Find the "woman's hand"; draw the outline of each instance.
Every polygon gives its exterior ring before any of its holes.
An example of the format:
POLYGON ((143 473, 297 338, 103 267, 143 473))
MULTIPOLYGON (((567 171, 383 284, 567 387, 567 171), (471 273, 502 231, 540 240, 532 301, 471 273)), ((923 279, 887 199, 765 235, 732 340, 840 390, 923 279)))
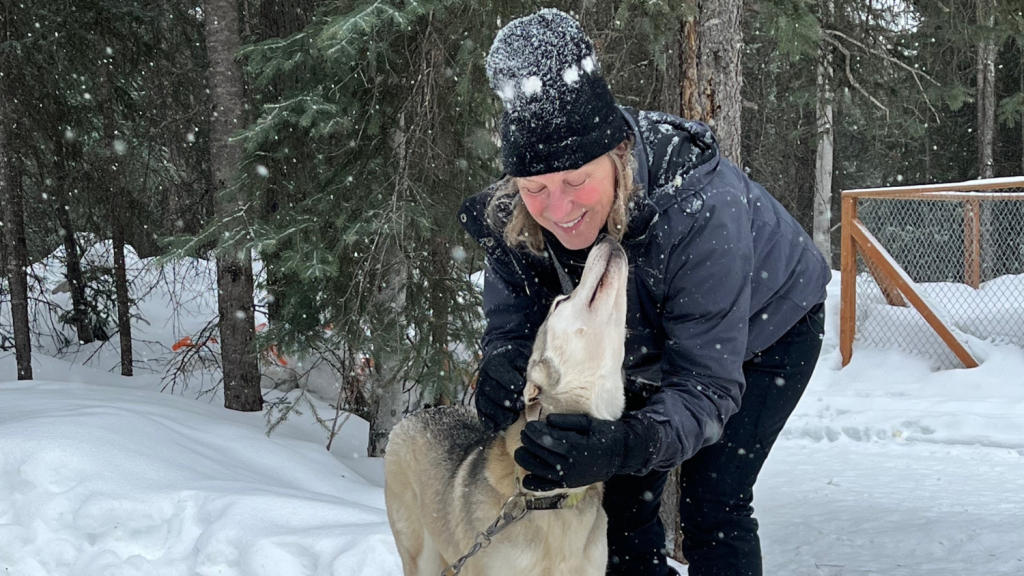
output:
POLYGON ((488 355, 481 364, 475 400, 478 416, 482 424, 493 432, 503 431, 516 421, 525 407, 523 396, 525 385, 525 373, 529 358, 527 354, 512 346, 507 346, 488 355))
POLYGON ((556 489, 580 487, 607 480, 614 475, 644 472, 661 439, 661 431, 655 422, 636 413, 627 413, 618 421, 599 420, 583 414, 550 414, 545 422, 537 421, 528 423, 521 436, 523 446, 517 449, 514 456, 516 462, 530 473, 523 480, 523 488, 532 491, 548 491, 556 489))

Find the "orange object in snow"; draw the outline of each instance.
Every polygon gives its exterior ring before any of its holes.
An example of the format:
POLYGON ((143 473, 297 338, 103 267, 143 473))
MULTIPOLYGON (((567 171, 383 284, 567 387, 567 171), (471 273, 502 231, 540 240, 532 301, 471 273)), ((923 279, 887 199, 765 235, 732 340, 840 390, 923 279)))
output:
POLYGON ((191 337, 187 336, 178 341, 172 345, 172 351, 176 352, 183 348, 188 347, 194 347, 191 337))
POLYGON ((282 366, 287 366, 288 363, 284 356, 279 351, 276 344, 271 344, 266 350, 267 353, 282 366))

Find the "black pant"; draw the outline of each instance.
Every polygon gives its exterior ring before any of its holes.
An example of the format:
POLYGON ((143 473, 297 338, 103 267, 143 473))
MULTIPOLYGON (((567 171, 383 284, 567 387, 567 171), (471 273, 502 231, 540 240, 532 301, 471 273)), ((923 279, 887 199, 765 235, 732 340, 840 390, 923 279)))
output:
MULTIPOLYGON (((680 507, 684 556, 689 561, 689 576, 762 576, 762 563, 757 521, 752 516, 752 488, 774 442, 807 386, 820 352, 825 309, 819 304, 774 344, 743 364, 746 386, 740 411, 730 418, 719 441, 702 449, 681 465, 681 492, 680 507)), ((636 576, 662 576, 672 573, 665 562, 665 534, 658 513, 667 473, 654 471, 644 476, 623 475, 611 478, 606 484, 604 506, 608 515, 609 575, 636 576)))

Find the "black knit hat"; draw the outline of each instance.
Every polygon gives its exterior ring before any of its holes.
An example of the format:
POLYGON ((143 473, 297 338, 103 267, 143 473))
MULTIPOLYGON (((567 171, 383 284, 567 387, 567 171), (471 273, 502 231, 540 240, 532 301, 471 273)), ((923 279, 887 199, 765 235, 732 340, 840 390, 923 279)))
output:
POLYGON ((594 46, 575 19, 559 10, 546 9, 529 16, 512 21, 499 31, 488 54, 486 64, 490 85, 502 99, 504 106, 500 129, 503 166, 507 176, 522 177, 576 169, 613 149, 627 137, 627 125, 605 80, 601 77, 594 46))

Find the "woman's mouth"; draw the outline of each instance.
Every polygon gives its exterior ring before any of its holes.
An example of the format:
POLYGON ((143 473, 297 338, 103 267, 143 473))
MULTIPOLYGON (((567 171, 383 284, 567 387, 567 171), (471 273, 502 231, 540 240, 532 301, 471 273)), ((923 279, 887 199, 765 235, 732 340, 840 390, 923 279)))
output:
POLYGON ((557 222, 556 221, 556 225, 560 228, 566 231, 570 231, 571 230, 581 223, 586 213, 585 212, 575 219, 565 223, 557 222))

